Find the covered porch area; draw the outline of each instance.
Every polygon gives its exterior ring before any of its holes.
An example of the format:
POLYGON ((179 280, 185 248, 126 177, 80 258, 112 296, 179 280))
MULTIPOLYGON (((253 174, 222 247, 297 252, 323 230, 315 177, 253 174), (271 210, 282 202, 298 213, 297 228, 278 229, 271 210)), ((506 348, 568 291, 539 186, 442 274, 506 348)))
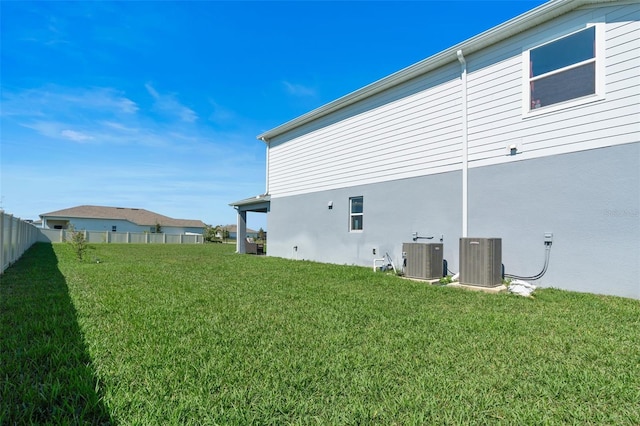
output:
POLYGON ((236 251, 237 253, 244 254, 248 253, 247 248, 247 212, 268 213, 270 209, 270 195, 266 194, 256 196, 228 204, 231 206, 237 211, 237 228, 236 251))

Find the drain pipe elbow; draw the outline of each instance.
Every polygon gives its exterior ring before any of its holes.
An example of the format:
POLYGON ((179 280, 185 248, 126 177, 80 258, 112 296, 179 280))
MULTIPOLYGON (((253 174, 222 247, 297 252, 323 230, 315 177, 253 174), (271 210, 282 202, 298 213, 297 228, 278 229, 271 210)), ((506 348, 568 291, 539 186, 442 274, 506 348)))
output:
POLYGON ((456 53, 458 60, 461 64, 463 66, 467 65, 466 64, 466 61, 463 54, 462 50, 461 49, 456 52, 456 53))

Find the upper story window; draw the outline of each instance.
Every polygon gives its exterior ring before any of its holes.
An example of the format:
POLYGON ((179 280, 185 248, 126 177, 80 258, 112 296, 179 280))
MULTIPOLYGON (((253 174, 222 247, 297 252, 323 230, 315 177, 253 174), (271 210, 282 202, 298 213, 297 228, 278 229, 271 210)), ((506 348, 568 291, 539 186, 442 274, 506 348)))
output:
POLYGON ((553 106, 559 109, 576 100, 589 101, 603 95, 602 78, 601 68, 604 61, 603 55, 598 47, 602 37, 598 36, 598 27, 594 25, 524 52, 525 65, 527 64, 528 74, 525 80, 525 112, 530 113, 553 106))
POLYGON ((350 198, 350 224, 349 231, 363 231, 363 196, 350 198))

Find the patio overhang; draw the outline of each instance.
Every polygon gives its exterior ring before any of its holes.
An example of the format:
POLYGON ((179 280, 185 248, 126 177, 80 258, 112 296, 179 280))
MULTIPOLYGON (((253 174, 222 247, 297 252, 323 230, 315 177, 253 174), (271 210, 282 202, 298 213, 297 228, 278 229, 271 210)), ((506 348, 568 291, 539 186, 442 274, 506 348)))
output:
POLYGON ((247 212, 252 212, 267 213, 270 209, 270 195, 266 194, 262 194, 257 196, 237 201, 229 204, 231 206, 238 212, 237 217, 237 228, 236 251, 237 253, 246 254, 246 219, 247 212))
POLYGON ((270 207, 270 195, 266 194, 256 196, 238 201, 228 204, 233 207, 240 212, 241 211, 245 211, 267 213, 270 207))

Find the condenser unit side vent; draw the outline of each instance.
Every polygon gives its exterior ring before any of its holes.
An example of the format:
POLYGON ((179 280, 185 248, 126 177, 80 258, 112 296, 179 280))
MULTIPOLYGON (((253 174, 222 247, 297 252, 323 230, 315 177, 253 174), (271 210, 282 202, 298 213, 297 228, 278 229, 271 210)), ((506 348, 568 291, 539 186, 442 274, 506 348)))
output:
POLYGON ((502 284, 502 273, 501 238, 461 238, 459 247, 460 251, 460 283, 467 285, 487 287, 494 287, 502 284))
POLYGON ((443 275, 443 244, 439 243, 432 243, 428 244, 420 243, 403 243, 403 251, 405 258, 405 277, 424 279, 440 279, 443 275))

